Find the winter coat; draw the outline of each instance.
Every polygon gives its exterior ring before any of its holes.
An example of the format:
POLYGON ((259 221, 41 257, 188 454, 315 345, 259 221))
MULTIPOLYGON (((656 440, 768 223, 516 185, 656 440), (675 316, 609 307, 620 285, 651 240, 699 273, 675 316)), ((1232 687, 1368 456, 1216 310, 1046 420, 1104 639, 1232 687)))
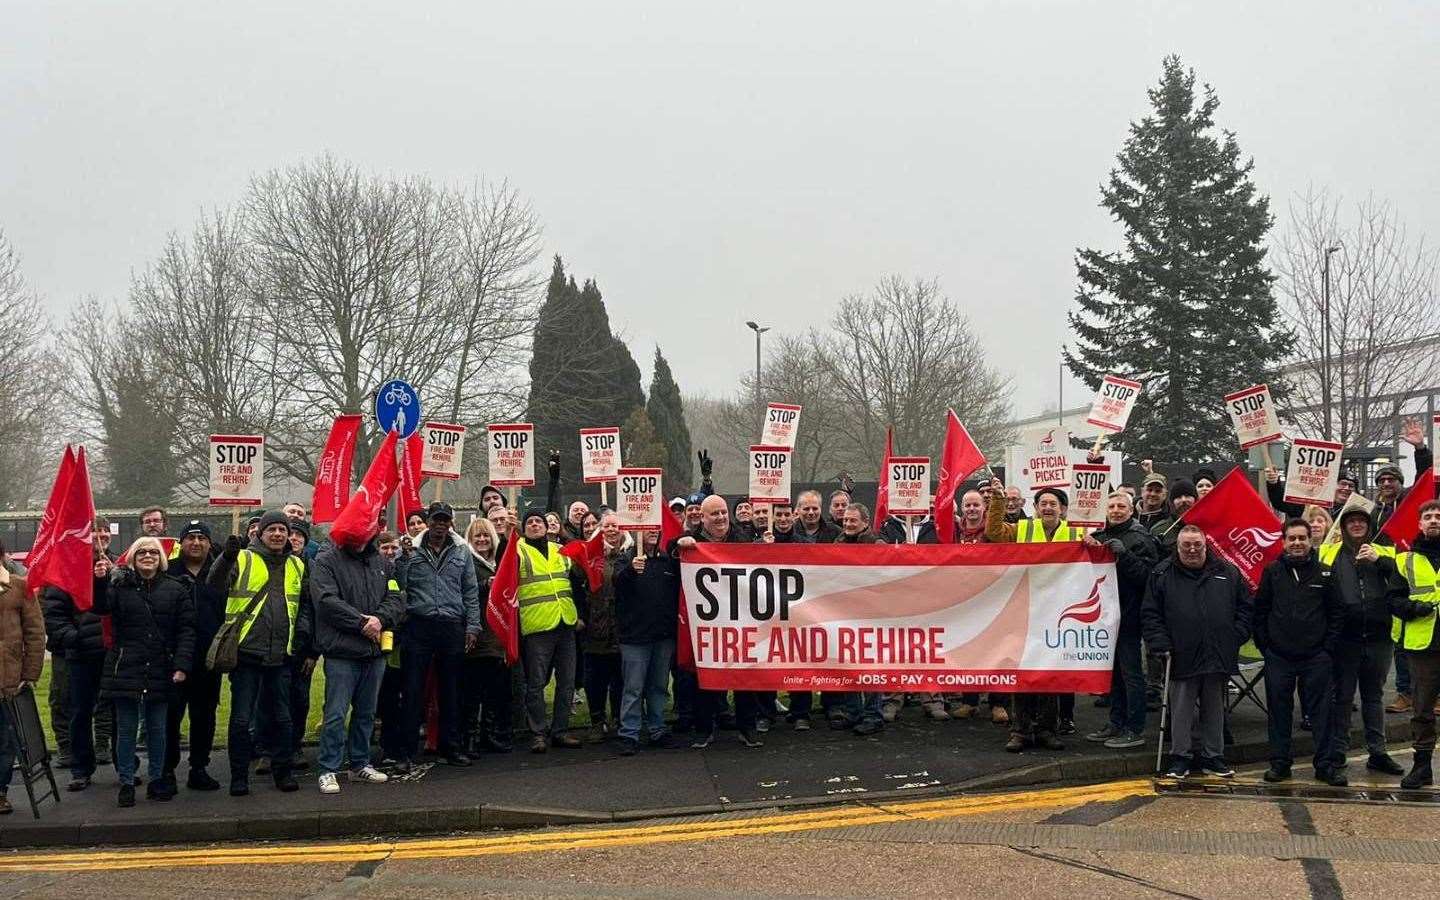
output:
POLYGON ((387 574, 374 538, 361 549, 332 546, 323 551, 312 564, 309 589, 313 615, 313 636, 310 649, 314 654, 336 659, 367 660, 382 656, 379 643, 364 635, 363 630, 366 617, 373 616, 379 619, 382 630, 395 630, 405 612, 404 600, 394 580, 387 574))
POLYGON ((1150 575, 1158 562, 1160 554, 1159 545, 1154 536, 1133 517, 1120 525, 1107 525, 1091 535, 1100 543, 1109 545, 1116 556, 1117 589, 1121 610, 1120 630, 1132 633, 1140 631, 1141 609, 1150 575), (1122 548, 1110 545, 1117 540, 1122 548))
POLYGON ((37 682, 42 674, 46 642, 44 618, 37 600, 28 596, 27 583, 24 576, 12 573, 8 567, 0 570, 0 696, 11 697, 16 695, 22 682, 37 682))
POLYGON ((484 610, 488 603, 489 592, 498 566, 498 560, 503 554, 503 549, 497 553, 495 562, 476 555, 472 549, 479 596, 482 609, 481 621, 482 631, 474 649, 466 653, 466 657, 496 659, 503 662, 505 658, 504 646, 490 628, 484 610))
POLYGON ((175 690, 173 673, 192 671, 195 649, 194 609, 188 586, 162 572, 148 581, 141 578, 132 568, 122 567, 114 570, 108 590, 96 596, 96 611, 111 616, 114 642, 106 655, 101 681, 101 697, 139 699, 148 693, 168 699, 175 690))
POLYGON ((908 527, 903 519, 890 515, 875 532, 880 542, 892 544, 903 544, 908 542, 908 527))
POLYGON ((647 558, 645 572, 637 575, 632 564, 638 549, 633 548, 613 561, 613 576, 615 595, 615 620, 618 642, 622 644, 640 644, 677 639, 678 607, 680 600, 680 566, 674 556, 652 555, 647 558))
POLYGON ((797 518, 792 530, 795 535, 796 542, 803 543, 833 543, 842 530, 826 520, 822 517, 816 531, 813 535, 806 532, 804 525, 797 518))
POLYGON ((399 586, 405 593, 408 615, 462 623, 468 633, 480 635, 483 617, 472 553, 465 546, 448 540, 437 554, 428 546, 426 536, 422 535, 413 552, 398 562, 397 571, 399 586))
POLYGON ((838 544, 881 544, 888 543, 879 536, 870 531, 866 531, 855 535, 847 535, 843 533, 837 537, 833 543, 838 544))
POLYGON ((1392 617, 1410 619, 1429 613, 1429 607, 1409 600, 1409 585, 1397 568, 1393 556, 1382 555, 1372 562, 1357 561, 1354 553, 1359 549, 1343 541, 1336 550, 1329 566, 1334 578, 1343 614, 1340 638, 1341 642, 1360 643, 1376 641, 1391 642, 1392 617))
POLYGON ((1137 505, 1134 511, 1134 517, 1143 528, 1150 530, 1158 523, 1166 519, 1173 518, 1171 508, 1167 500, 1158 511, 1150 512, 1142 511, 1137 505))
MULTIPOLYGON (((287 561, 292 554, 288 541, 279 552, 269 550, 257 538, 247 547, 266 565, 268 578, 265 590, 265 597, 239 647, 240 662, 269 666, 281 665, 288 658, 314 657, 309 645, 313 632, 313 607, 309 599, 309 565, 304 567, 293 633, 285 590, 287 561)), ((232 583, 240 575, 237 557, 222 552, 205 577, 207 585, 228 595, 232 583)))
POLYGON ((1275 655, 1293 661, 1307 660, 1321 653, 1333 654, 1340 635, 1344 614, 1335 580, 1330 569, 1321 565, 1313 549, 1303 560, 1294 560, 1284 555, 1269 564, 1262 572, 1254 599, 1253 626, 1254 642, 1265 656, 1275 655))
MULTIPOLYGON (((803 543, 792 527, 792 530, 785 532, 776 530, 772 532, 773 543, 780 544, 803 543)), ((755 538, 755 543, 766 543, 763 532, 755 538)))
MULTIPOLYGON (((954 536, 956 544, 979 543, 986 543, 984 522, 975 532, 966 532, 961 518, 957 516, 955 520, 954 536)), ((936 544, 940 543, 934 520, 930 518, 920 525, 917 531, 916 544, 936 544)))
MULTIPOLYGON (((42 606, 47 635, 47 646, 52 654, 62 654, 67 661, 93 661, 103 659, 106 653, 102 620, 93 610, 77 611, 70 594, 54 586, 47 586, 42 593, 42 606)), ((93 596, 98 597, 106 590, 108 579, 95 579, 93 596)))
POLYGON ((1144 640, 1153 652, 1169 652, 1172 657, 1171 678, 1181 679, 1207 675, 1226 675, 1238 672, 1238 651, 1249 635, 1252 613, 1250 593, 1238 569, 1212 554, 1208 554, 1205 563, 1198 571, 1184 567, 1174 555, 1159 564, 1151 574, 1142 606, 1142 625, 1144 640))
POLYGON ((166 574, 184 583, 190 591, 194 608, 197 656, 197 663, 202 661, 224 620, 225 614, 226 596, 224 592, 213 587, 206 580, 207 573, 218 558, 218 554, 212 552, 196 576, 192 576, 183 559, 177 557, 169 561, 166 574))

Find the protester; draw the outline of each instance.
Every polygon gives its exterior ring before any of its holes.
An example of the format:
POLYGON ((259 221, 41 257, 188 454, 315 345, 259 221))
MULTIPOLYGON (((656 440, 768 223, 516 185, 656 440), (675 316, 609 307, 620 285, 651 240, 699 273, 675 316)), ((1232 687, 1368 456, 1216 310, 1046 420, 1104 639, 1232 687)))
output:
POLYGON ((1164 476, 1149 470, 1146 465, 1148 473, 1142 481, 1140 500, 1135 510, 1135 518, 1146 530, 1152 530, 1157 523, 1171 516, 1171 511, 1167 501, 1168 497, 1167 482, 1164 476))
POLYGON ((700 492, 694 492, 687 497, 683 523, 685 530, 693 533, 701 527, 703 521, 702 504, 707 495, 700 492))
POLYGON ((142 536, 165 537, 168 530, 168 520, 166 512, 162 506, 151 506, 141 510, 140 517, 140 530, 142 536))
POLYGON ((175 784, 175 771, 181 757, 181 723, 189 713, 189 769, 186 786, 191 790, 216 791, 221 785, 208 772, 214 742, 217 711, 220 700, 222 676, 206 667, 204 657, 225 617, 225 594, 206 583, 205 576, 218 554, 214 551, 209 527, 200 520, 191 520, 180 530, 180 552, 168 565, 167 574, 187 588, 194 614, 195 649, 186 679, 176 688, 167 715, 164 774, 169 783, 175 784))
POLYGON ((587 511, 581 520, 580 535, 580 539, 587 541, 592 537, 599 528, 599 519, 594 512, 587 511))
POLYGON ((843 523, 845 511, 852 499, 850 493, 844 489, 837 489, 830 494, 828 506, 828 520, 838 527, 843 523))
POLYGON ((472 554, 452 540, 453 510, 448 504, 436 500, 426 511, 427 527, 410 555, 401 559, 397 567, 398 587, 405 593, 406 615, 401 643, 407 718, 398 769, 408 772, 418 754, 419 728, 423 704, 414 701, 424 695, 426 678, 433 661, 439 710, 438 753, 448 765, 463 767, 472 764, 462 745, 459 696, 464 654, 477 645, 483 617, 472 554))
POLYGON ((1134 517, 1133 502, 1128 494, 1116 490, 1107 497, 1106 526, 1087 538, 1087 543, 1096 542, 1106 547, 1116 558, 1117 591, 1120 604, 1120 619, 1114 642, 1114 658, 1108 725, 1086 736, 1087 741, 1102 743, 1109 749, 1131 749, 1142 746, 1146 715, 1145 677, 1142 663, 1141 640, 1142 635, 1141 610, 1149 577, 1157 564, 1160 552, 1157 539, 1134 517))
POLYGON ((1150 576, 1141 610, 1144 641, 1170 665, 1168 706, 1170 714, 1172 764, 1166 774, 1182 779, 1195 770, 1212 775, 1231 778, 1234 773, 1224 761, 1224 702, 1229 676, 1238 672, 1238 651, 1250 633, 1252 610, 1250 594, 1237 568, 1207 552, 1205 533, 1193 525, 1181 526, 1173 555, 1161 562, 1150 576), (1198 702, 1201 755, 1193 754, 1194 713, 1198 702))
POLYGON ((992 489, 1003 495, 1005 504, 1005 521, 1010 524, 1015 524, 1025 517, 1023 494, 1017 485, 996 489, 992 484, 992 489))
POLYGON ((1301 519, 1306 523, 1310 531, 1312 546, 1318 546, 1325 542, 1333 525, 1333 519, 1327 510, 1317 505, 1307 505, 1304 509, 1301 519))
POLYGON ((1343 622, 1343 610, 1331 571, 1321 564, 1311 542, 1311 528, 1301 519, 1289 519, 1282 528, 1283 554, 1263 570, 1254 598, 1253 631, 1255 645, 1263 655, 1271 765, 1264 775, 1266 782, 1288 781, 1293 761, 1291 749, 1295 694, 1298 687, 1303 715, 1312 723, 1315 745, 1313 760, 1315 779, 1336 787, 1348 784, 1346 776, 1331 766, 1331 712, 1334 697, 1333 658, 1343 622))
POLYGON ((561 525, 561 531, 559 537, 562 543, 572 540, 585 540, 583 533, 583 524, 585 517, 591 512, 585 501, 575 500, 568 506, 565 520, 561 525))
POLYGON ((599 590, 588 595, 588 613, 581 636, 584 654, 584 685, 591 726, 590 742, 599 743, 614 735, 620 721, 623 686, 622 661, 615 620, 615 602, 614 567, 619 558, 633 549, 634 543, 630 535, 620 530, 618 516, 607 512, 601 525, 604 562, 599 590))
POLYGON ((101 697, 114 703, 116 714, 115 764, 120 783, 118 805, 131 808, 135 801, 136 740, 142 714, 146 718, 148 735, 148 774, 147 799, 167 801, 174 797, 177 788, 165 774, 167 707, 178 686, 184 683, 193 664, 195 649, 194 611, 188 587, 165 574, 166 555, 158 538, 143 535, 128 550, 129 565, 114 570, 107 588, 96 593, 93 606, 97 613, 110 615, 114 643, 107 652, 101 684, 101 697))
POLYGON ((1430 607, 1428 615, 1407 620, 1396 618, 1392 626, 1392 639, 1405 651, 1410 668, 1413 693, 1412 727, 1414 758, 1412 769, 1401 781, 1402 788, 1414 789, 1433 784, 1432 760, 1436 739, 1436 702, 1440 695, 1440 641, 1436 628, 1437 614, 1440 610, 1440 588, 1437 584, 1437 574, 1440 570, 1440 501, 1428 500, 1419 508, 1420 529, 1409 550, 1396 554, 1396 567, 1406 580, 1412 601, 1430 607))
POLYGON ((754 505, 751 516, 751 530, 754 540, 759 541, 764 534, 770 529, 771 503, 760 503, 754 505))
POLYGON ((544 511, 535 505, 526 510, 518 550, 520 578, 516 599, 518 605, 526 688, 525 702, 526 722, 531 734, 531 753, 545 753, 550 746, 575 750, 583 744, 567 732, 576 678, 576 630, 585 624, 586 577, 545 535, 544 511), (551 717, 546 719, 545 689, 554 672, 555 684, 551 717))
MULTIPOLYGON (((310 582, 314 612, 313 647, 324 659, 324 706, 318 760, 320 794, 339 793, 338 774, 348 747, 348 781, 374 784, 385 783, 389 778, 370 764, 370 746, 378 698, 386 666, 381 635, 398 627, 406 609, 397 581, 387 571, 378 551, 378 542, 374 537, 362 547, 330 545, 313 561, 310 582)), ((416 554, 427 552, 423 546, 416 554)))
POLYGON ((405 533, 400 536, 401 545, 405 554, 412 552, 416 543, 426 531, 426 519, 424 510, 417 509, 405 512, 405 533))
POLYGON ((664 714, 668 698, 667 681, 675 646, 680 584, 678 562, 660 551, 658 531, 643 531, 639 545, 626 548, 614 561, 615 624, 622 659, 623 685, 618 735, 621 755, 632 755, 639 747, 643 728, 646 745, 657 749, 672 746, 665 725, 664 714))
POLYGON ((1169 514, 1154 523, 1148 530, 1158 539, 1163 550, 1168 551, 1173 550, 1183 516, 1193 507, 1199 496, 1198 491, 1194 483, 1187 479, 1177 478, 1168 487, 1169 514))
MULTIPOLYGON (((513 748, 511 671, 506 659, 504 647, 482 616, 482 633, 474 648, 465 656, 462 695, 465 751, 472 757, 482 752, 509 753, 513 748)), ((472 521, 465 536, 474 558, 478 592, 482 599, 487 597, 497 568, 499 539, 491 522, 482 518, 472 521)))
MULTIPOLYGON (((69 726, 71 761, 71 779, 67 786, 68 791, 80 791, 88 788, 98 765, 108 761, 100 757, 113 736, 113 706, 107 701, 100 701, 100 689, 106 653, 102 621, 93 609, 78 610, 70 594, 50 584, 43 590, 42 603, 47 634, 47 646, 53 658, 63 655, 67 667, 70 715, 69 726), (107 717, 110 723, 107 729, 102 724, 107 717)), ((94 590, 97 595, 104 590, 114 563, 98 547, 93 549, 94 563, 94 590)))
MULTIPOLYGON (((888 694, 881 692, 848 692, 845 701, 845 710, 855 735, 868 736, 880 732, 886 723, 895 719, 904 703, 904 694, 888 694)), ((864 504, 853 502, 847 505, 843 517, 842 533, 834 540, 835 544, 868 545, 885 543, 870 530, 870 511, 864 504)), ((937 710, 945 719, 949 714, 944 714, 943 701, 931 700, 928 707, 937 710)))
POLYGON ((759 535, 754 526, 754 509, 749 500, 741 499, 736 501, 734 512, 734 520, 732 524, 738 536, 748 542, 753 542, 759 535))
POLYGON ((291 553, 289 519, 280 511, 265 512, 258 523, 257 537, 243 550, 238 536, 230 536, 219 559, 210 567, 207 584, 226 593, 226 621, 239 621, 238 665, 229 675, 231 706, 227 739, 232 797, 249 794, 249 768, 253 751, 251 729, 264 696, 265 711, 272 726, 266 734, 271 743, 270 771, 276 788, 287 793, 299 789, 292 772, 293 727, 304 728, 304 723, 292 724, 290 703, 292 660, 298 632, 307 626, 301 611, 302 598, 308 597, 308 571, 305 562, 291 553))
MULTIPOLYGON (((255 771, 261 776, 270 770, 270 761, 265 758, 273 755, 273 748, 280 740, 270 711, 280 702, 288 702, 292 725, 289 750, 292 770, 296 772, 308 772, 310 764, 304 753, 304 737, 309 715, 312 682, 319 655, 310 643, 314 632, 314 612, 310 591, 302 593, 292 645, 284 663, 290 669, 288 695, 284 700, 267 696, 268 687, 263 685, 252 730, 255 737, 254 752, 260 759, 255 771)), ((306 563, 308 572, 309 561, 303 554, 308 542, 308 527, 300 519, 288 518, 290 554, 306 563)))
POLYGON ((803 492, 797 497, 795 507, 798 523, 794 528, 797 541, 803 543, 834 543, 841 533, 841 529, 836 525, 823 519, 821 512, 821 496, 818 491, 808 490, 803 492))
MULTIPOLYGON (((23 688, 38 683, 43 670, 46 640, 44 617, 35 598, 28 596, 27 582, 21 566, 10 559, 6 548, 0 543, 0 698, 16 697, 23 688)), ((10 814, 14 810, 6 797, 12 779, 18 747, 20 723, 12 721, 4 705, 0 705, 0 815, 10 814)))
POLYGON ((504 495, 499 489, 488 483, 481 487, 479 494, 480 510, 487 518, 491 510, 497 507, 505 507, 506 503, 504 495))
MULTIPOLYGON (((1210 468, 1198 468, 1190 480, 1195 486, 1197 500, 1205 497, 1219 481, 1214 470, 1210 468)), ((1172 489, 1172 505, 1174 499, 1172 489)))

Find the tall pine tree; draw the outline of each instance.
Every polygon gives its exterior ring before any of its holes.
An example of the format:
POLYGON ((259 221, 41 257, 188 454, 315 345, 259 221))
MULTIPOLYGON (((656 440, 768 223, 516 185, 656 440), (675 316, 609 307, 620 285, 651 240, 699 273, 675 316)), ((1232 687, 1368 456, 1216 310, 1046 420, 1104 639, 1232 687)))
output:
POLYGON ((1126 428, 1113 442, 1130 453, 1168 461, 1218 461, 1239 455, 1221 398, 1227 392, 1265 381, 1283 395, 1277 369, 1294 340, 1279 319, 1263 242, 1272 222, 1268 198, 1258 194, 1250 178, 1254 160, 1242 159, 1234 134, 1215 127, 1214 116, 1220 100, 1207 84, 1197 106, 1194 70, 1184 70, 1177 55, 1165 58, 1159 85, 1147 92, 1153 112, 1134 124, 1101 193, 1103 205, 1124 228, 1124 251, 1079 250, 1077 310, 1067 316, 1078 340, 1065 357, 1069 369, 1095 390, 1107 371, 1139 380, 1146 386, 1126 428))
POLYGON ((666 448, 665 475, 669 493, 688 493, 692 484, 693 473, 691 437, 684 416, 683 400, 668 363, 657 346, 655 353, 654 367, 646 411, 658 437, 666 448))

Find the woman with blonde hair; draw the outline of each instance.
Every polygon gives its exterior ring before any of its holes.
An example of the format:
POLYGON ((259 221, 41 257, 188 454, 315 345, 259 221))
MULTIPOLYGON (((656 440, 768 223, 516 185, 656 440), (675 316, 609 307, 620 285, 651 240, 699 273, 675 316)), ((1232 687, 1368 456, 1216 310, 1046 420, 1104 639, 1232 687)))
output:
MULTIPOLYGON (((464 657, 462 677, 462 715, 464 746, 467 753, 492 752, 508 753, 512 748, 512 710, 511 671, 506 661, 503 647, 482 617, 482 633, 476 647, 464 657)), ((487 517, 478 517, 472 520, 465 533, 465 541, 473 556, 482 604, 487 597, 498 563, 497 550, 501 542, 493 524, 487 517)))
POLYGON ((1328 511, 1317 505, 1310 505, 1304 508, 1302 518, 1310 527, 1312 545, 1318 547, 1324 543, 1332 528, 1333 520, 1328 511))

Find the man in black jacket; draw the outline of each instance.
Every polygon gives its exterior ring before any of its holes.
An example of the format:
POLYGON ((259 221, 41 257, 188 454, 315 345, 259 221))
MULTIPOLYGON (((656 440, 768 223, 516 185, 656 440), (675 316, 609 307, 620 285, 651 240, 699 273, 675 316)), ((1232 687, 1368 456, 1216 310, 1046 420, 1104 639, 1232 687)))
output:
POLYGON ((1249 635, 1252 611, 1250 595, 1237 568, 1207 553, 1205 534, 1197 526, 1185 525, 1179 530, 1174 556, 1160 563, 1150 575, 1142 608, 1142 626, 1145 643, 1161 657, 1169 656, 1172 764, 1166 775, 1182 779, 1194 768, 1211 775, 1231 778, 1234 773, 1223 760, 1224 698, 1229 675, 1238 672, 1238 649, 1249 635), (1194 759, 1192 746, 1194 710, 1199 703, 1201 756, 1194 759))
POLYGON ((350 782, 383 783, 388 778, 370 765, 369 750, 379 692, 386 665, 380 635, 397 627, 406 609, 397 584, 379 556, 377 541, 373 538, 360 549, 330 545, 319 554, 311 567, 310 590, 314 613, 313 649, 323 657, 325 677, 324 713, 318 758, 320 793, 339 793, 338 773, 347 736, 346 717, 349 712, 348 741, 350 782))
POLYGON ((1141 649, 1141 607, 1149 577, 1158 561, 1159 552, 1157 539, 1134 518, 1133 499, 1125 491, 1114 491, 1107 499, 1106 526, 1085 540, 1103 545, 1115 555, 1121 616, 1115 642, 1109 722, 1105 727, 1086 736, 1087 741, 1102 743, 1109 749, 1131 749, 1142 746, 1146 714, 1145 683, 1141 649))
POLYGON ((621 755, 632 755, 639 746, 642 719, 648 746, 660 748, 671 746, 665 727, 664 714, 668 699, 668 679, 676 642, 680 576, 678 561, 658 552, 658 531, 641 532, 639 545, 624 553, 613 563, 615 598, 615 622, 622 663, 623 690, 618 733, 621 755))
POLYGON ((794 527, 797 542, 805 543, 833 543, 842 531, 834 524, 824 520, 821 509, 821 497, 818 491, 808 490, 801 493, 797 498, 795 510, 798 521, 794 527))
POLYGON ((189 589, 194 611, 195 631, 194 663, 184 682, 180 684, 167 708, 167 728, 165 773, 172 783, 180 758, 180 728, 188 707, 189 719, 189 770, 186 787, 193 790, 216 791, 221 786, 207 771, 213 747, 222 676, 208 669, 205 663, 206 654, 224 619, 225 598, 223 593, 207 584, 204 577, 217 555, 214 551, 209 526, 198 520, 191 520, 181 529, 179 555, 169 562, 167 574, 183 583, 189 589))
POLYGON ((1267 566, 1261 575, 1254 602, 1254 642, 1265 658, 1265 681, 1271 766, 1264 775, 1266 782, 1288 781, 1293 760, 1292 739, 1295 691, 1299 690, 1303 714, 1312 722, 1315 744, 1313 760, 1315 779, 1338 787, 1348 784, 1345 774, 1333 768, 1330 761, 1330 713, 1333 706, 1333 655, 1343 623, 1343 612, 1331 571, 1321 564, 1313 548, 1308 524, 1301 519, 1288 519, 1283 528, 1284 549, 1281 557, 1267 566))
MULTIPOLYGON (((106 653, 101 619, 93 611, 77 611, 72 597, 67 592, 50 585, 43 592, 42 603, 47 635, 47 647, 53 655, 63 655, 67 664, 70 710, 71 779, 66 790, 79 791, 88 788, 97 766, 97 742, 113 737, 113 711, 108 716, 110 734, 101 734, 97 705, 108 708, 111 704, 98 700, 106 653)), ((106 589, 112 564, 109 558, 97 550, 94 566, 94 590, 98 593, 106 589)))

